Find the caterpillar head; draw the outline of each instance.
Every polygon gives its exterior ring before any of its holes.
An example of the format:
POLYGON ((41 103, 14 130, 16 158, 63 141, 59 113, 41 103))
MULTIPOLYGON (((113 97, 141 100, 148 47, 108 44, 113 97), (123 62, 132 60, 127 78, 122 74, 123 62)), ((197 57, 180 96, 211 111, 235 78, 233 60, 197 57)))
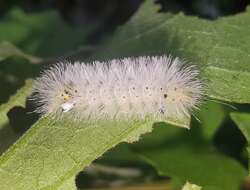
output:
POLYGON ((76 89, 70 88, 66 88, 68 89, 63 89, 65 90, 61 93, 61 97, 63 102, 60 106, 62 108, 62 112, 67 112, 74 108, 74 107, 76 103, 75 97, 76 99, 78 92, 76 89))

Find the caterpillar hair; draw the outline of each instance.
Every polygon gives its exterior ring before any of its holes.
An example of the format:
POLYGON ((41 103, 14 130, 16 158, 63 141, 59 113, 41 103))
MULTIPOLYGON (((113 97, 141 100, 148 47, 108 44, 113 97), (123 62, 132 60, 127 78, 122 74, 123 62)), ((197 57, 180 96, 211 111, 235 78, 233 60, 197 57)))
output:
POLYGON ((48 114, 62 117, 69 114, 72 118, 89 120, 108 119, 130 119, 134 118, 141 119, 148 117, 158 120, 163 120, 168 117, 181 118, 191 115, 193 111, 199 107, 204 93, 204 86, 199 77, 199 71, 196 66, 190 65, 178 58, 173 58, 169 56, 142 56, 140 57, 131 57, 101 62, 97 61, 90 63, 83 63, 77 62, 73 63, 65 62, 61 62, 56 64, 47 70, 43 71, 40 77, 36 79, 32 97, 35 102, 36 106, 35 112, 42 114, 48 114))

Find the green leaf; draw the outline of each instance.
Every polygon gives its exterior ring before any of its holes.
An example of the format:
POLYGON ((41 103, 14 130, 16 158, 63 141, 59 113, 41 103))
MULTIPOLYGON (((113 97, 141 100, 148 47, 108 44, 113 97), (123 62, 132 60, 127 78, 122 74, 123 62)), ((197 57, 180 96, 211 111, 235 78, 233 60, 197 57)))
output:
POLYGON ((62 190, 77 190, 76 184, 75 181, 75 176, 73 176, 73 177, 63 182, 63 184, 57 189, 62 190))
POLYGON ((230 113, 230 115, 233 120, 237 125, 245 137, 248 143, 250 140, 250 114, 248 113, 241 113, 233 112, 235 113, 230 113))
MULTIPOLYGON (((52 56, 61 55, 70 50, 77 48, 83 48, 81 46, 86 40, 90 31, 94 30, 93 26, 75 28, 65 23, 56 11, 47 11, 40 13, 27 14, 20 10, 21 9, 14 8, 5 16, 1 19, 0 26, 0 41, 4 41, 0 45, 0 61, 12 57, 22 57, 32 63, 40 62, 40 59, 29 54, 35 54, 41 56, 52 56)), ((32 88, 32 81, 28 81, 26 85, 10 98, 8 102, 0 106, 0 154, 22 135, 13 130, 13 127, 8 118, 7 113, 16 108, 20 108, 25 109, 26 99, 30 93, 32 88)), ((0 74, 1 80, 1 96, 6 92, 10 91, 9 89, 17 85, 13 85, 13 81, 20 86, 27 77, 34 76, 38 67, 28 64, 19 64, 19 60, 11 60, 10 63, 4 62, 1 66, 1 70, 0 74), (20 68, 25 68, 25 72, 20 72, 20 68)), ((76 189, 74 181, 77 170, 72 177, 68 178, 58 185, 58 189, 76 189)), ((27 189, 23 185, 23 181, 19 181, 16 186, 21 185, 23 189, 27 189)), ((34 161, 33 163, 28 168, 36 168, 34 161)), ((93 50, 84 48, 84 52, 88 52, 93 50)), ((12 184, 8 189, 16 189, 12 184)), ((15 174, 18 175, 18 168, 16 168, 15 174)), ((76 51, 69 54, 75 54, 80 52, 76 51)), ((2 186, 6 181, 1 181, 2 186)), ((49 177, 49 175, 45 175, 44 178, 49 177)), ((26 179, 26 183, 29 184, 28 179, 26 179)), ((81 57, 86 57, 86 55, 81 55, 81 57)), ((19 160, 19 165, 23 160, 19 160)), ((23 125, 20 121, 20 127, 23 125)), ((7 179, 10 181, 13 179, 9 178, 7 179)), ((21 177, 25 178, 25 174, 21 177)), ((6 189, 1 187, 0 187, 0 189, 6 189)), ((12 181, 13 184, 16 182, 12 181)), ((27 149, 28 154, 29 150, 27 149)))
POLYGON ((21 57, 28 60, 29 62, 34 64, 42 62, 41 61, 41 59, 37 57, 27 54, 22 51, 9 42, 5 41, 4 41, 0 43, 0 61, 2 61, 10 57, 14 56, 21 57))
POLYGON ((237 189, 239 186, 242 180, 247 174, 245 168, 236 161, 218 152, 214 144, 213 139, 218 129, 226 119, 228 108, 213 102, 208 102, 202 106, 201 110, 197 116, 200 121, 201 122, 193 121, 191 130, 185 131, 169 126, 162 124, 156 124, 158 125, 151 134, 146 134, 142 142, 140 141, 132 146, 137 154, 143 158, 143 160, 149 163, 157 170, 160 175, 172 177, 174 187, 180 189, 180 186, 187 181, 200 185, 206 190, 215 189, 215 190, 224 189, 237 189))
POLYGON ((250 10, 249 8, 243 13, 218 19, 214 21, 207 20, 192 16, 187 16, 181 13, 177 14, 163 13, 159 13, 159 6, 154 4, 152 0, 147 0, 136 15, 125 25, 119 28, 114 34, 100 50, 94 58, 102 57, 106 59, 108 58, 129 56, 165 54, 171 54, 193 62, 200 66, 202 77, 206 79, 208 88, 207 93, 209 97, 231 102, 246 103, 250 103, 250 69, 249 65, 250 39, 250 26, 248 23, 250 15, 250 10))
POLYGON ((205 138, 209 140, 211 140, 214 136, 214 135, 217 131, 225 119, 228 114, 228 112, 229 108, 225 108, 227 107, 221 105, 221 104, 210 101, 204 103, 201 108, 197 116, 200 121, 200 123, 199 124, 202 129, 202 132, 205 138))
POLYGON ((165 136, 165 140, 160 145, 141 148, 135 150, 146 161, 156 168, 159 174, 163 176, 170 176, 175 184, 176 183, 178 187, 186 181, 190 181, 192 183, 201 185, 204 190, 219 190, 223 189, 232 190, 239 189, 240 184, 247 173, 246 169, 239 163, 235 160, 219 153, 215 148, 211 142, 204 140, 200 127, 192 127, 190 131, 186 131, 169 126, 163 125, 161 127, 157 127, 154 131, 145 138, 151 138, 160 134, 165 136))
MULTIPOLYGON (((150 1, 146 1, 137 14, 125 25, 117 30, 112 38, 93 57, 105 59, 130 55, 155 54, 170 53, 174 55, 189 59, 200 64, 203 76, 208 79, 208 96, 224 100, 238 102, 250 102, 248 79, 249 71, 248 63, 249 37, 249 28, 247 22, 250 10, 236 16, 224 18, 213 22, 183 15, 164 14, 158 12, 159 7, 154 5, 150 1), (235 87, 237 91, 237 97, 232 92, 235 87), (243 37, 238 39, 239 34, 243 37)), ((92 124, 86 123, 74 123, 70 121, 54 121, 49 118, 42 118, 23 135, 0 159, 0 189, 54 189, 67 188, 67 184, 71 186, 75 175, 94 160, 101 156, 104 152, 122 142, 134 142, 144 133, 151 131, 153 121, 149 121, 134 123, 118 123, 108 122, 92 124)), ((176 128, 164 126, 158 129, 163 130, 161 136, 165 138, 164 148, 160 147, 145 151, 145 156, 162 174, 172 176, 183 181, 189 180, 193 183, 201 185, 206 189, 235 189, 246 172, 244 168, 237 162, 218 153, 210 143, 204 141, 199 129, 194 127, 190 132, 176 128)), ((45 13, 29 16, 16 8, 6 17, 4 22, 0 23, 0 40, 8 40, 30 54, 49 56, 62 53, 84 42, 85 36, 79 41, 79 37, 82 33, 82 28, 76 31, 63 23, 55 12, 45 13)), ((170 118, 167 122, 187 127, 190 119, 182 120, 177 120, 170 118)), ((21 96, 25 99, 28 90, 21 96)))
POLYGON ((150 121, 143 123, 119 123, 111 122, 95 123, 91 124, 87 123, 83 123, 75 124, 70 121, 52 121, 48 118, 42 118, 19 140, 0 158, 0 189, 6 189, 11 186, 14 189, 26 190, 33 189, 57 189, 66 181, 74 176, 93 161, 100 156, 106 151, 121 142, 131 142, 138 139, 140 134, 150 131, 152 127, 152 122, 150 121))
MULTIPOLYGON (((0 189, 5 189, 10 186, 14 189, 56 189, 67 189, 74 184, 72 181, 77 173, 106 151, 121 142, 126 141, 132 142, 138 139, 140 134, 151 130, 152 123, 149 121, 144 123, 130 124, 123 123, 119 124, 107 123, 89 125, 82 123, 72 125, 69 121, 65 122, 53 122, 47 118, 42 118, 19 140, 0 158, 0 189)), ((10 100, 7 104, 0 106, 0 116, 1 126, 9 121, 6 114, 12 106, 24 106, 27 95, 31 92, 32 86, 32 81, 27 81, 26 85, 14 96, 10 100)), ((4 143, 4 138, 0 141, 4 143)))
MULTIPOLYGON (((223 106, 214 102, 210 101, 208 101, 202 105, 201 110, 196 114, 196 118, 193 119, 191 123, 191 127, 195 127, 199 126, 200 135, 201 137, 200 138, 208 141, 212 141, 214 137, 215 134, 223 122, 226 118, 227 114, 227 109, 223 106)), ((161 130, 156 130, 156 135, 150 135, 145 139, 141 142, 136 143, 133 147, 136 147, 140 149, 144 147, 159 146, 161 146, 166 140, 166 135, 165 133, 161 133, 161 130)), ((168 135, 173 136, 175 135, 176 131, 172 130, 170 130, 168 135)), ((155 123, 156 126, 161 126, 162 123, 155 123)))

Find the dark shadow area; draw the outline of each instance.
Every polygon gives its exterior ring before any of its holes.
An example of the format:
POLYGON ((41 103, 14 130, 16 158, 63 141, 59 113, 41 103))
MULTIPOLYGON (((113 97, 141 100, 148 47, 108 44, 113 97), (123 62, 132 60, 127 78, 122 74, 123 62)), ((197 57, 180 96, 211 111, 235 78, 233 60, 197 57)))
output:
POLYGON ((153 131, 154 132, 148 133, 142 136, 143 140, 142 142, 140 141, 132 145, 133 149, 144 149, 148 151, 152 150, 152 151, 158 148, 163 148, 163 149, 167 148, 176 149, 183 147, 188 147, 188 149, 191 149, 196 152, 203 151, 207 151, 205 150, 204 150, 204 146, 210 146, 209 143, 203 136, 202 128, 199 125, 198 121, 194 119, 192 119, 191 129, 189 130, 174 126, 172 126, 163 122, 155 123, 153 127, 153 131))
POLYGON ((214 137, 214 142, 219 151, 237 160, 241 163, 247 168, 248 166, 248 158, 243 155, 246 146, 246 142, 245 138, 241 132, 231 119, 228 116, 222 125, 218 130, 214 137))
MULTIPOLYGON (((221 126, 216 133, 214 138, 214 142, 219 151, 220 151, 229 156, 237 160, 241 163, 247 168, 249 167, 248 158, 246 150, 247 142, 244 136, 240 130, 237 126, 232 120, 229 115, 228 115, 221 126)), ((234 107, 229 111, 232 112, 246 113, 250 114, 250 104, 230 104, 234 107)))
POLYGON ((8 118, 8 122, 5 126, 1 126, 0 133, 0 140, 1 138, 0 145, 0 155, 6 150, 19 138, 37 121, 39 117, 38 114, 32 113, 33 109, 34 111, 33 104, 28 100, 26 100, 26 104, 25 107, 17 106, 14 107, 9 110, 7 114, 8 118))
POLYGON ((115 0, 83 0, 85 1, 77 0, 63 0, 59 1, 55 0, 46 0, 44 1, 40 0, 10 1, 5 0, 1 2, 0 7, 1 14, 3 15, 11 8, 18 5, 20 7, 27 13, 40 12, 53 9, 58 11, 63 18, 70 24, 80 27, 92 26, 95 28, 88 38, 88 43, 96 43, 100 41, 104 36, 112 32, 118 26, 125 23, 136 11, 139 7, 143 0, 129 0, 125 1, 115 0))
POLYGON ((9 119, 9 123, 12 128, 16 133, 20 133, 22 134, 26 131, 38 120, 39 116, 39 115, 33 112, 34 110, 34 104, 28 100, 27 99, 25 108, 20 106, 16 106, 9 110, 9 111, 7 114, 7 115, 9 119))
POLYGON ((91 57, 95 51, 97 47, 98 46, 90 46, 92 45, 84 47, 81 48, 81 47, 76 50, 74 50, 70 51, 65 54, 59 56, 54 59, 50 60, 46 66, 51 66, 53 64, 60 62, 67 62, 71 63, 78 62, 84 62, 93 61, 91 57))
POLYGON ((161 8, 160 12, 170 12, 174 13, 183 12, 187 15, 192 15, 207 19, 216 19, 223 16, 232 15, 242 12, 246 10, 247 5, 249 5, 250 3, 248 0, 227 0, 229 1, 221 0, 193 0, 189 1, 183 0, 157 0, 156 2, 160 4, 161 8))
POLYGON ((76 185, 79 189, 98 188, 103 188, 127 186, 138 185, 145 185, 149 182, 151 181, 158 182, 165 182, 170 178, 166 177, 159 177, 156 172, 153 168, 146 164, 145 163, 145 167, 130 165, 119 167, 115 167, 111 165, 100 165, 96 166, 94 164, 87 168, 86 168, 84 172, 81 172, 77 175, 76 180, 76 185))
POLYGON ((233 111, 237 112, 240 111, 238 112, 243 112, 250 113, 250 104, 234 104, 235 110, 233 111))
POLYGON ((127 20, 138 8, 142 0, 130 0, 126 1, 112 0, 65 0, 58 1, 54 0, 41 1, 41 0, 36 1, 32 0, 26 0, 21 2, 20 1, 20 6, 27 12, 35 12, 42 11, 53 8, 59 10, 63 17, 71 23, 78 25, 89 24, 94 22, 99 23, 100 19, 105 22, 112 24, 121 24, 127 20))
MULTIPOLYGON (((176 155, 176 163, 179 163, 181 169, 182 161, 190 164, 189 170, 191 167, 203 174, 203 169, 205 169, 204 163, 208 162, 209 164, 213 163, 217 166, 214 169, 211 164, 211 170, 221 172, 218 167, 224 159, 222 155, 223 153, 233 158, 235 158, 246 167, 246 161, 240 156, 243 150, 245 143, 244 138, 240 132, 235 126, 228 128, 224 128, 224 126, 230 126, 226 122, 223 126, 216 134, 215 143, 217 149, 213 147, 214 142, 203 137, 203 129, 198 121, 193 118, 191 123, 192 129, 187 130, 163 123, 155 123, 153 131, 142 136, 142 140, 132 144, 127 144, 123 143, 111 150, 107 152, 94 163, 111 166, 129 168, 129 167, 140 168, 146 176, 148 172, 152 174, 152 168, 145 163, 142 157, 129 159, 130 155, 145 154, 145 156, 150 155, 155 153, 157 155, 160 151, 164 156, 163 160, 160 159, 162 164, 165 160, 166 167, 171 169, 172 168, 166 165, 171 165, 175 162, 172 156, 176 155), (124 151, 124 147, 127 148, 133 151, 124 151), (183 157, 187 161, 182 160, 183 157), (216 159, 219 157, 219 161, 216 159)), ((98 187, 99 183, 101 187, 105 187, 105 185, 110 184, 110 180, 117 180, 117 176, 111 175, 107 175, 101 172, 91 171, 87 170, 79 173, 76 179, 77 186, 81 188, 98 187)), ((152 155, 152 163, 157 162, 157 157, 152 155)), ((154 181, 161 180, 156 173, 154 181)), ((228 160, 225 158, 226 164, 225 168, 228 167, 228 160)), ((126 184, 134 184, 127 181, 126 184)), ((137 182, 141 180, 140 179, 136 179, 137 182)), ((231 122, 227 117, 227 121, 231 122)), ((204 174, 206 176, 210 175, 204 174)))
POLYGON ((4 126, 1 126, 0 133, 0 155, 12 145, 21 135, 20 133, 16 133, 10 126, 9 124, 5 124, 4 126))
POLYGON ((116 27, 125 23, 136 11, 140 5, 144 1, 140 0, 129 0, 125 1, 115 0, 88 0, 84 1, 78 0, 69 1, 65 0, 56 5, 64 19, 66 19, 68 22, 78 26, 93 25, 97 26, 95 31, 89 36, 89 43, 96 43, 100 41, 103 36, 112 32, 116 27))

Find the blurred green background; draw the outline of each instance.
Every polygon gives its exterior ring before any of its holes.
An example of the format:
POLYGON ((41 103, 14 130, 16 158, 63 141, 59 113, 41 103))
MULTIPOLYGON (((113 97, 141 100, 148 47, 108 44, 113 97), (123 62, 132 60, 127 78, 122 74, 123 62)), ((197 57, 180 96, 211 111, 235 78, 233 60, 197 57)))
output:
MULTIPOLYGON (((232 118, 229 113, 236 111, 249 113, 250 108, 249 104, 229 103, 236 108, 211 101, 204 104, 198 116, 201 122, 192 119, 192 128, 189 132, 170 126, 159 127, 151 133, 144 136, 142 140, 137 143, 130 145, 124 143, 119 145, 97 160, 83 172, 79 173, 76 178, 76 184, 79 189, 96 188, 108 188, 113 187, 117 189, 123 186, 140 186, 133 189, 167 189, 168 179, 173 178, 174 184, 182 184, 186 176, 190 176, 191 181, 208 189, 241 189, 250 189, 248 179, 244 180, 242 176, 247 176, 248 164, 248 154, 246 148, 248 140, 246 135, 242 133, 243 128, 236 125, 237 121, 243 121, 236 116, 232 118), (191 172, 194 168, 200 171, 191 172), (214 178, 213 175, 219 175, 219 178, 214 178)), ((14 0, 0 0, 0 104, 5 103, 20 88, 24 85, 26 79, 34 78, 43 69, 59 60, 67 59, 71 61, 78 60, 82 61, 91 60, 98 56, 101 48, 101 58, 103 59, 115 56, 125 56, 131 52, 123 54, 122 50, 116 55, 115 49, 104 48, 113 37, 138 11, 145 2, 141 0, 39 0, 26 0, 22 1, 14 0)), ((154 2, 158 7, 158 14, 174 15, 182 13, 187 17, 192 16, 213 22, 221 18, 232 16, 245 12, 250 1, 246 0, 160 0, 154 2)), ((2 153, 12 144, 37 120, 37 116, 29 114, 29 106, 10 109, 7 114, 9 120, 8 127, 3 127, 0 131, 0 152, 2 153)), ((167 49, 160 49, 156 44, 154 49, 150 49, 143 51, 134 51, 132 55, 161 54, 175 48, 172 43, 167 49)), ((137 23, 139 29, 144 27, 137 23)))

